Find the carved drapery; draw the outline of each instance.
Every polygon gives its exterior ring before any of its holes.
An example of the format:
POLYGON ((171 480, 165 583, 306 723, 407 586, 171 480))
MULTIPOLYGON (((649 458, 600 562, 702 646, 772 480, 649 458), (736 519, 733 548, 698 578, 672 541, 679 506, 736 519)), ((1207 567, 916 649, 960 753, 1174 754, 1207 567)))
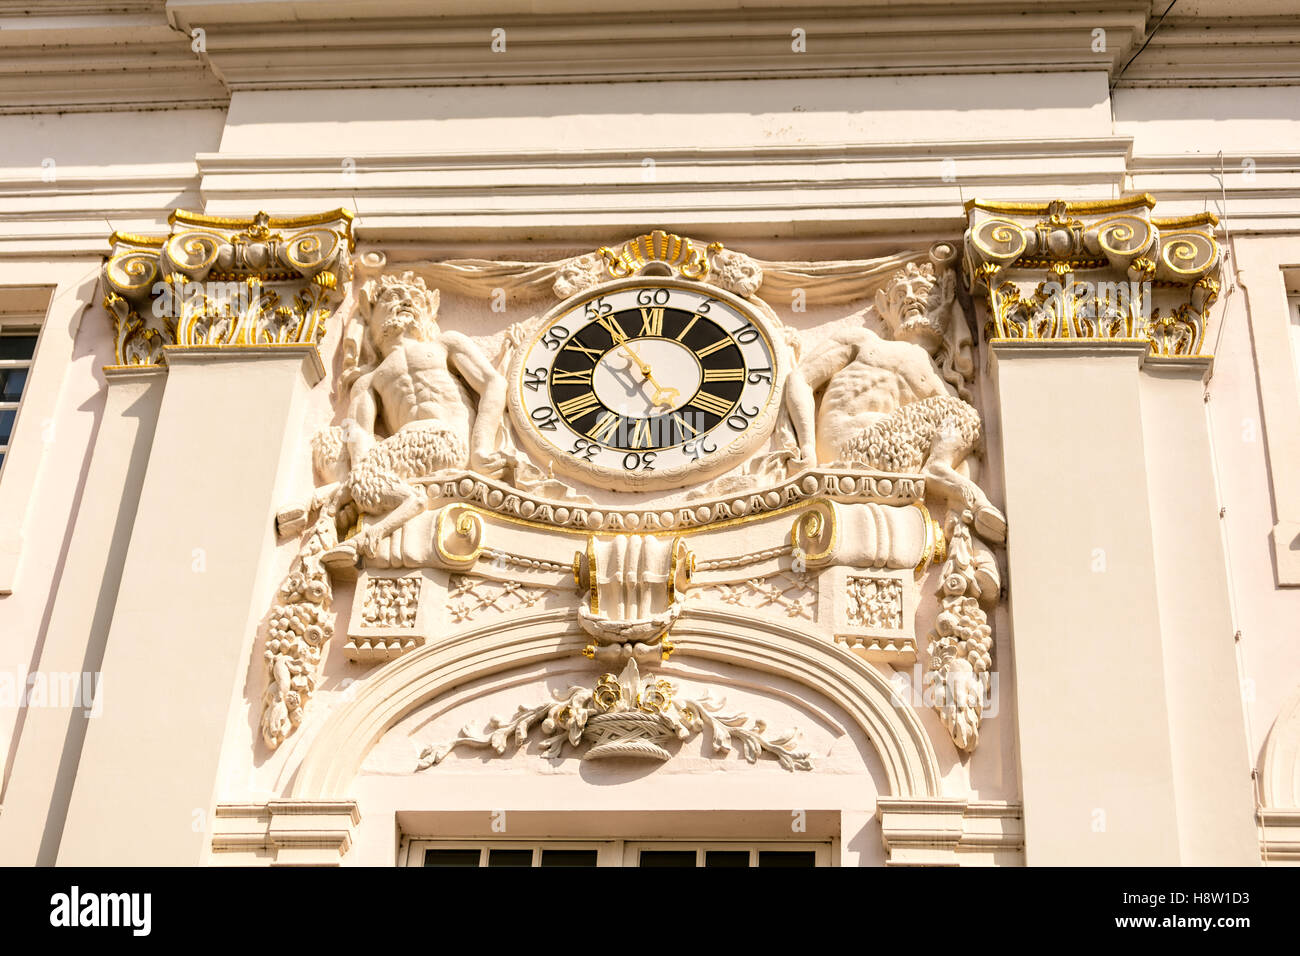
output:
POLYGON ((112 251, 103 269, 104 305, 112 323, 116 366, 157 365, 163 346, 256 346, 318 343, 344 283, 351 279, 352 214, 339 208, 326 213, 297 217, 273 217, 261 212, 250 218, 224 218, 177 211, 169 217, 171 231, 162 237, 113 233, 112 251))
POLYGON ((1147 195, 1101 202, 1000 203, 972 200, 966 205, 970 223, 965 235, 964 269, 972 293, 983 297, 988 307, 987 340, 1072 339, 1149 342, 1153 356, 1186 356, 1203 354, 1208 312, 1219 294, 1222 254, 1216 236, 1217 217, 1210 213, 1175 219, 1153 218, 1154 198, 1147 195))

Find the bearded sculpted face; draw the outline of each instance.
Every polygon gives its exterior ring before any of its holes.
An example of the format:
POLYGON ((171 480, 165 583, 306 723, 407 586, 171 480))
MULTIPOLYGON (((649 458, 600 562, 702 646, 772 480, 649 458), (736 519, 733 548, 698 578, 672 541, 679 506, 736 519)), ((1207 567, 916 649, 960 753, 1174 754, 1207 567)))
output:
POLYGON ((876 308, 895 340, 908 341, 922 346, 933 353, 947 333, 954 292, 954 275, 950 269, 937 278, 933 266, 928 263, 918 266, 914 263, 908 263, 905 268, 896 273, 885 288, 876 293, 876 308))
POLYGON ((375 346, 384 354, 405 336, 428 342, 438 335, 437 314, 439 306, 439 291, 429 291, 423 279, 412 272, 405 272, 400 276, 384 275, 376 282, 367 283, 363 293, 363 306, 366 310, 367 323, 375 346))

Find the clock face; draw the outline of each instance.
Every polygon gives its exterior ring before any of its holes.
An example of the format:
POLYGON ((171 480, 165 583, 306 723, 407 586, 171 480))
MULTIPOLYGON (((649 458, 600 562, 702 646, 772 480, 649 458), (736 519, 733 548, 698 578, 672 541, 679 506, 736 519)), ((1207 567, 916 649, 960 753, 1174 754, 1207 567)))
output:
POLYGON ((564 303, 516 359, 511 405, 526 442, 540 458, 591 483, 607 487, 646 490, 678 486, 717 474, 737 464, 771 433, 783 373, 765 320, 740 299, 705 286, 676 280, 640 278, 610 284, 564 303))

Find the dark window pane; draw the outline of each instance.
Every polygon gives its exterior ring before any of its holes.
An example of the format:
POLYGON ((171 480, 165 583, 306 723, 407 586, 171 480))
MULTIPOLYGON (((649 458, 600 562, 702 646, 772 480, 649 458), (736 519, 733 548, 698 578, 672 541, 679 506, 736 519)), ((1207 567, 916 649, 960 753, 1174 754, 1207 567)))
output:
POLYGON ((643 850, 640 854, 639 866, 644 867, 694 867, 696 863, 696 853, 692 850, 657 850, 653 851, 643 850))
POLYGON ((0 469, 2 469, 3 465, 4 457, 5 457, 3 453, 0 453, 0 469))
POLYGON ((530 867, 532 863, 532 849, 493 849, 489 851, 488 867, 530 867))
POLYGON ((594 867, 597 863, 597 850, 551 850, 543 849, 540 866, 545 867, 594 867))
POLYGON ((480 849, 430 849, 425 852, 424 866, 459 866, 478 867, 480 858, 480 849))
POLYGON ((705 867, 749 868, 750 852, 742 850, 740 851, 707 851, 705 858, 705 867))
POLYGON ((33 357, 37 339, 36 334, 22 335, 0 336, 0 360, 25 360, 33 357))
POLYGON ((789 868, 810 868, 816 866, 816 855, 814 851, 760 851, 758 867, 789 868))
POLYGON ((8 409, 6 410, 0 410, 0 445, 5 445, 9 444, 14 422, 16 417, 16 409, 8 409))
POLYGON ((20 399, 28 373, 27 369, 12 369, 0 369, 0 401, 11 402, 16 402, 20 399))

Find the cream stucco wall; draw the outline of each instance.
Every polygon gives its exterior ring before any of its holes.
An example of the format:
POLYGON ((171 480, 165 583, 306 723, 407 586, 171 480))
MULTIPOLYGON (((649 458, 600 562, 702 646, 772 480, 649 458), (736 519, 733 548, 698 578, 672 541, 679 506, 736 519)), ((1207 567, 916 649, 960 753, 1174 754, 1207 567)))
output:
MULTIPOLYGON (((1130 368, 1103 381, 1090 359, 1059 358, 1025 371, 1026 400, 1048 384, 1092 408, 1090 424, 1051 406, 1008 417, 983 346, 977 384, 991 451, 982 484, 1012 518, 1008 596, 993 618, 999 695, 974 755, 963 760, 929 707, 912 708, 935 754, 936 793, 891 793, 875 743, 812 688, 716 664, 674 664, 685 684, 723 669, 745 708, 806 727, 829 766, 813 776, 704 760, 698 739, 664 772, 613 783, 526 753, 498 765, 468 757, 415 775, 399 772, 411 733, 432 738, 559 687, 561 673, 534 663, 488 675, 414 709, 385 733, 348 793, 311 793, 312 800, 356 800, 360 816, 345 863, 389 864, 402 826, 474 833, 463 814, 516 799, 510 809, 624 810, 665 800, 685 820, 696 811, 804 808, 835 815, 842 863, 887 861, 878 797, 1025 804, 1024 848, 999 862, 1084 860, 1091 824, 1063 818, 1070 798, 1086 816, 1096 805, 1070 781, 1123 762, 1104 743, 1133 744, 1125 759, 1159 791, 1134 823, 1098 861, 1248 863, 1257 790, 1270 728, 1300 684, 1300 578, 1288 577, 1288 533, 1300 534, 1295 500, 1297 395, 1280 360, 1287 283, 1300 269, 1300 184, 1294 172, 1300 124, 1294 80, 1281 65, 1254 86, 1235 85, 1255 52, 1184 58, 1174 80, 1156 85, 1141 65, 1109 89, 1151 25, 1143 3, 1115 13, 1105 56, 1089 51, 1090 25, 1048 3, 1061 28, 1007 53, 931 22, 926 43, 899 42, 888 74, 842 59, 831 76, 787 63, 786 40, 728 72, 725 39, 710 39, 712 76, 676 76, 665 66, 632 83, 624 76, 556 77, 541 67, 502 86, 475 60, 455 83, 425 76, 416 87, 377 78, 382 65, 326 44, 299 59, 266 40, 262 83, 237 42, 266 4, 209 5, 210 54, 188 57, 187 14, 158 3, 158 24, 207 80, 145 95, 124 78, 140 67, 127 46, 101 102, 74 107, 33 78, 0 118, 0 297, 39 287, 49 308, 13 451, 0 478, 0 593, 0 666, 19 683, 30 670, 69 670, 106 636, 104 713, 70 734, 78 709, 52 715, 0 704, 4 783, 0 838, 8 862, 207 861, 220 805, 254 806, 291 796, 311 745, 378 675, 330 646, 308 722, 280 751, 268 752, 255 734, 265 677, 259 650, 270 595, 295 553, 271 533, 268 514, 311 481, 306 441, 313 427, 341 418, 329 395, 339 368, 340 319, 327 325, 321 385, 254 382, 232 399, 230 369, 173 367, 164 389, 187 405, 161 411, 173 437, 147 455, 148 478, 104 410, 114 401, 101 370, 114 356, 97 276, 111 232, 163 232, 170 209, 287 215, 343 207, 357 213, 358 253, 385 249, 392 263, 460 257, 552 260, 663 227, 771 260, 836 260, 918 251, 961 236, 965 199, 1096 199, 1150 191, 1163 215, 1218 211, 1229 256, 1211 330, 1209 383, 1130 368), (1091 542, 1047 540, 1049 525, 1015 522, 1029 504, 1074 535, 1091 508, 1142 567, 1099 613, 1100 590, 1068 591, 1091 542), (1093 467, 1103 446, 1151 496, 1079 505, 1087 473, 1068 496, 1051 475, 1062 459, 1093 467), (1058 718, 1026 727, 1024 716, 1052 706, 1063 668, 1079 664, 1073 679, 1094 689, 1107 734, 1058 718), (123 541, 102 512, 105 489, 86 486, 96 473, 142 482, 149 507, 123 541), (239 567, 214 570, 196 587, 186 559, 204 521, 229 532, 239 567), (1133 632, 1071 658, 1036 643, 1068 613, 1082 634, 1114 620, 1133 632), (1194 580, 1168 584, 1169 562, 1209 548, 1220 534, 1224 558, 1186 562, 1194 580), (1062 789, 1038 839, 1043 779, 1062 789), (229 485, 262 468, 255 486, 215 507, 229 485), (1178 635, 1198 623, 1195 673, 1178 635), (103 557, 121 554, 125 605, 103 557), (45 810, 61 793, 70 801, 66 827, 45 810), (1214 740, 1199 751, 1169 721, 1214 740), (1210 767, 1222 771, 1215 798, 1203 797, 1210 767), (1158 494, 1184 476, 1177 501, 1158 494), (309 61, 337 64, 323 80, 309 61)), ((443 320, 494 350, 506 325, 531 314, 531 305, 503 313, 444 291, 443 320)), ((772 305, 813 340, 866 314, 867 302, 798 312, 772 305)), ((1011 9, 988 14, 991 27, 1021 30, 1011 9)), ((1134 778, 1115 774, 1114 805, 1132 796, 1134 778)), ((791 4, 791 16, 818 23, 816 5, 791 4)), ((1158 40, 1143 57, 1171 57, 1158 40)))

